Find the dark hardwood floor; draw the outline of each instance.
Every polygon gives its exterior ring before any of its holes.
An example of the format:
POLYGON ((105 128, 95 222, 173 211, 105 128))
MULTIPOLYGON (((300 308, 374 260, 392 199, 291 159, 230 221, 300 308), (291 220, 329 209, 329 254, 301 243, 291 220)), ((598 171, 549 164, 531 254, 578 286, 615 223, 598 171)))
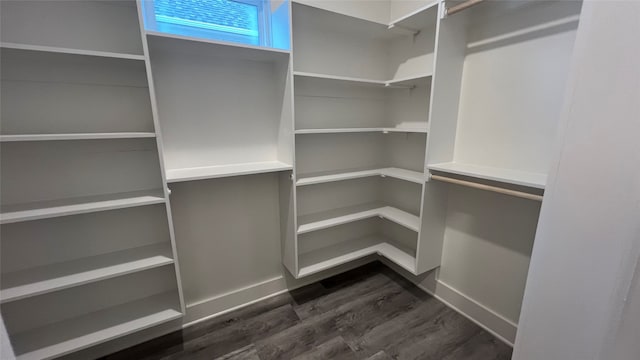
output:
POLYGON ((357 359, 380 360, 397 359, 478 360, 511 359, 511 348, 456 312, 447 307, 380 263, 375 262, 325 280, 258 303, 108 356, 102 360, 141 359, 248 360, 291 359, 357 359))

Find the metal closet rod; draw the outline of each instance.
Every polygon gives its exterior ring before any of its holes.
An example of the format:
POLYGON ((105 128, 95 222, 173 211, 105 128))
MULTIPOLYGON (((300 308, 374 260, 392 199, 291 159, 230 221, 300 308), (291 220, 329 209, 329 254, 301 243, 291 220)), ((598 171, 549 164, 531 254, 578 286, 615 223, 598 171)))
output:
POLYGON ((447 8, 446 11, 446 16, 452 15, 475 5, 485 0, 468 0, 466 1, 458 4, 447 8))
POLYGON ((532 200, 538 201, 542 201, 543 196, 524 192, 520 191, 512 190, 499 187, 493 186, 462 180, 447 177, 438 175, 431 175, 431 179, 448 183, 465 186, 477 189, 489 191, 522 198, 532 200))

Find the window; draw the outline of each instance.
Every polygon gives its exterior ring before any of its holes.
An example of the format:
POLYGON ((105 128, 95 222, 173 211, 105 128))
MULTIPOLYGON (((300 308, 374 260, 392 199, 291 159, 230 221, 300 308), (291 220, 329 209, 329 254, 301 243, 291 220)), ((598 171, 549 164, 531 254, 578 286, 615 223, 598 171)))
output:
POLYGON ((271 46, 269 1, 260 0, 153 0, 151 7, 149 1, 145 1, 145 26, 151 30, 189 36, 208 38, 232 42, 236 42, 260 46, 271 46))

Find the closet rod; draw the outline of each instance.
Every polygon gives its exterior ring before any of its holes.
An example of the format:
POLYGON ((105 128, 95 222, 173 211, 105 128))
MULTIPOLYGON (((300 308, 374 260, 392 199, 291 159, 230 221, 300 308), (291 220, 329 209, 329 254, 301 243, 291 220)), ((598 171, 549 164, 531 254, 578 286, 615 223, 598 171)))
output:
POLYGON ((438 175, 430 175, 431 179, 448 183, 465 186, 482 190, 490 191, 507 195, 538 201, 542 201, 543 197, 542 195, 537 195, 519 191, 502 188, 493 186, 476 183, 447 177, 438 175))
POLYGON ((468 0, 466 1, 450 7, 446 8, 445 16, 449 16, 464 10, 477 4, 485 0, 468 0))

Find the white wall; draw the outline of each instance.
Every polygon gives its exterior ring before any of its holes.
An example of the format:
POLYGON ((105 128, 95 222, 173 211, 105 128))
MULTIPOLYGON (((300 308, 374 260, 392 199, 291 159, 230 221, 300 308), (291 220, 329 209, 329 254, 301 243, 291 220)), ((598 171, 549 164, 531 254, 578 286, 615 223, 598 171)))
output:
POLYGON ((389 24, 389 0, 312 0, 292 0, 294 2, 311 6, 350 16, 357 17, 371 21, 385 24, 389 24))
POLYGON ((565 101, 561 141, 547 187, 531 262, 514 356, 515 360, 558 359, 637 359, 639 348, 637 326, 629 323, 633 316, 638 320, 638 278, 634 276, 640 253, 640 103, 640 41, 640 1, 585 1, 578 30, 569 89, 565 101))

